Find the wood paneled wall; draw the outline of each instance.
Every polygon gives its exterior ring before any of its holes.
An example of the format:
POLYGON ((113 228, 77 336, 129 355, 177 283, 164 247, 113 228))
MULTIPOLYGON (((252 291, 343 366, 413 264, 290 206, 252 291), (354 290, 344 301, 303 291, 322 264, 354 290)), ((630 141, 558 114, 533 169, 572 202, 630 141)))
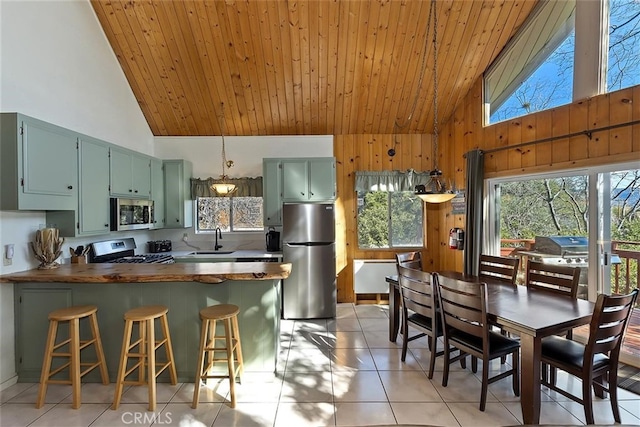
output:
MULTIPOLYGON (((476 148, 487 150, 502 147, 515 147, 485 155, 485 177, 510 176, 623 162, 640 161, 640 125, 627 126, 601 132, 593 132, 591 140, 585 135, 521 147, 516 146, 526 142, 640 120, 640 85, 630 88, 485 127, 483 125, 482 79, 480 77, 464 100, 455 110, 453 117, 442 125, 439 141, 439 167, 445 175, 454 179, 458 188, 464 188, 466 163, 464 153, 476 148)), ((353 287, 353 259, 394 259, 395 250, 361 250, 357 248, 356 223, 357 202, 354 190, 355 170, 405 170, 409 168, 424 171, 432 169, 432 135, 336 135, 334 141, 334 154, 337 160, 337 174, 338 196, 337 202, 338 282, 338 301, 343 302, 355 302, 353 287), (395 145, 397 154, 392 158, 386 152, 395 145)), ((421 251, 427 270, 451 270, 462 271, 462 251, 450 250, 447 246, 449 228, 464 227, 464 215, 452 215, 450 202, 439 205, 426 204, 426 247, 421 251)))
MULTIPOLYGON (((338 275, 338 302, 352 302, 356 300, 353 290, 353 259, 394 259, 397 250, 360 250, 357 244, 357 198, 354 190, 355 178, 355 171, 364 170, 380 171, 385 170, 406 170, 412 168, 418 171, 427 171, 433 169, 432 154, 432 135, 336 135, 334 141, 334 154, 337 160, 337 194, 336 208, 338 275), (389 148, 395 148, 396 153, 393 157, 388 155, 389 148)), ((442 264, 440 253, 444 251, 447 243, 449 226, 460 226, 463 217, 459 215, 457 220, 449 213, 452 206, 448 203, 444 205, 425 205, 425 238, 426 246, 422 251, 422 258, 425 269, 432 270, 444 268, 446 264, 442 264)), ((448 267, 455 269, 455 264, 448 267)))

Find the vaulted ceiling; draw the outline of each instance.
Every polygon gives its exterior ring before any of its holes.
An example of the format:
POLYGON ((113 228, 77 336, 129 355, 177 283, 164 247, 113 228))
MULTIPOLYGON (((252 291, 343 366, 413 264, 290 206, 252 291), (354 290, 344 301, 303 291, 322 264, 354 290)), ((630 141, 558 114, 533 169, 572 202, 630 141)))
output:
MULTIPOLYGON (((433 125, 433 28, 428 29, 430 2, 425 0, 128 0, 90 0, 154 135, 159 136, 255 135, 432 133, 433 125)), ((464 98, 471 86, 501 50, 535 5, 537 0, 437 0, 437 35, 438 119, 445 121, 464 98)))

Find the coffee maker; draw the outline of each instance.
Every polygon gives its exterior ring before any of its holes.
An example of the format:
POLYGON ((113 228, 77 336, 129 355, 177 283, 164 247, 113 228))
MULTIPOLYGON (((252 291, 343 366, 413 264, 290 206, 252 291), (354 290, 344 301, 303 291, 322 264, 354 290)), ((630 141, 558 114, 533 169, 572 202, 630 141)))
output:
POLYGON ((267 252, 276 252, 280 251, 280 232, 275 231, 276 228, 270 227, 268 232, 266 234, 266 248, 267 252))

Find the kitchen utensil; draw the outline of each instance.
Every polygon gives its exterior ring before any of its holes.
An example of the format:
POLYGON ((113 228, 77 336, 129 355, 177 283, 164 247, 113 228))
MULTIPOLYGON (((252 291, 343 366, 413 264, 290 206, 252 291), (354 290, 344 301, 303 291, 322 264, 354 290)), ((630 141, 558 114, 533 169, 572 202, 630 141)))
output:
POLYGON ((79 256, 83 253, 84 249, 84 246, 82 245, 80 245, 76 247, 75 253, 78 257, 79 256))

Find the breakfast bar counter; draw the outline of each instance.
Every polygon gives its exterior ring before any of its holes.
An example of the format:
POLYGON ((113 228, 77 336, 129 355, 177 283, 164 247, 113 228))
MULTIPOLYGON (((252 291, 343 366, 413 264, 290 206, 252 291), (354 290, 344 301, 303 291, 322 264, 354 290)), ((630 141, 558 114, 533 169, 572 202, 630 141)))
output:
POLYGON ((108 263, 96 264, 65 264, 56 269, 42 270, 37 269, 13 273, 0 276, 0 282, 11 282, 91 283, 129 283, 186 281, 214 284, 230 280, 234 281, 243 280, 265 280, 284 279, 289 276, 291 269, 291 263, 256 262, 248 263, 219 262, 215 263, 133 264, 108 263))
MULTIPOLYGON (((179 382, 190 382, 194 380, 197 364, 200 326, 199 311, 207 306, 223 303, 236 304, 240 309, 238 320, 246 371, 275 373, 279 348, 281 302, 281 282, 291 272, 291 264, 268 262, 234 263, 212 263, 138 264, 66 264, 51 270, 32 270, 2 275, 0 281, 15 283, 16 368, 20 382, 39 382, 48 325, 48 313, 59 308, 81 305, 94 305, 98 307, 97 316, 110 378, 113 382, 117 371, 124 326, 123 316, 126 311, 142 305, 163 305, 168 307, 169 327, 179 382)), ((91 372, 85 378, 89 381, 100 381, 97 373, 91 372)), ((159 377, 159 381, 168 380, 165 372, 159 377)), ((81 328, 81 335, 90 332, 81 328)))

